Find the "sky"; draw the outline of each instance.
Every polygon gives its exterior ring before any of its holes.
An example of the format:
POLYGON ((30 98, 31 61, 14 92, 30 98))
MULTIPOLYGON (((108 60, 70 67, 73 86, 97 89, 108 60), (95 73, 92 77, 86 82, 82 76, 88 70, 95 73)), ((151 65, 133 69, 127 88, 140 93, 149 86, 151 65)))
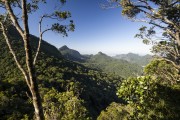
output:
MULTIPOLYGON (((57 33, 49 32, 44 35, 43 39, 49 43, 59 48, 64 45, 67 45, 69 48, 77 50, 82 54, 96 54, 100 51, 108 55, 113 55, 132 52, 133 53, 137 53, 141 55, 148 54, 150 53, 150 46, 144 45, 140 39, 135 39, 134 37, 137 32, 138 34, 138 29, 144 24, 142 23, 132 22, 126 18, 121 15, 121 8, 103 9, 100 4, 106 0, 67 0, 67 2, 63 7, 62 5, 62 10, 69 10, 72 15, 72 19, 75 24, 75 31, 69 33, 68 37, 63 37, 57 33)), ((47 13, 53 11, 53 2, 48 2, 47 6, 40 5, 41 11, 29 16, 30 32, 38 37, 38 22, 39 18, 42 14, 47 13)), ((44 26, 46 26, 53 21, 48 20, 43 23, 44 26)))

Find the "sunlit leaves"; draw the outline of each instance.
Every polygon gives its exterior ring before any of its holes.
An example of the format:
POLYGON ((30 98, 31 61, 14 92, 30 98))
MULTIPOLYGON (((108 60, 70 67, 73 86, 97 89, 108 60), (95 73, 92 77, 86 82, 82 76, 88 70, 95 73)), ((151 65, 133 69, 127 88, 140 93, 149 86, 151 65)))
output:
POLYGON ((117 95, 121 98, 123 99, 134 108, 133 114, 131 116, 132 118, 137 119, 146 119, 148 118, 147 115, 148 110, 151 105, 150 103, 153 103, 156 96, 156 84, 155 79, 149 76, 141 76, 143 77, 132 78, 126 79, 128 80, 123 81, 119 89, 118 90, 117 95))
POLYGON ((163 60, 154 59, 156 60, 154 60, 149 64, 145 67, 144 72, 149 75, 155 76, 159 81, 160 79, 161 84, 172 85, 170 84, 175 84, 179 78, 179 71, 173 63, 162 59, 163 60))
POLYGON ((114 102, 110 104, 106 109, 107 110, 103 110, 97 119, 98 120, 128 120, 130 119, 130 115, 132 114, 133 109, 130 105, 126 105, 120 104, 114 102))
POLYGON ((68 120, 84 119, 82 120, 88 119, 87 116, 87 112, 86 108, 82 105, 83 103, 83 101, 78 99, 73 93, 74 92, 64 92, 60 93, 54 89, 51 90, 46 93, 48 94, 45 94, 43 99, 44 101, 43 103, 45 114, 46 119, 54 119, 68 120))

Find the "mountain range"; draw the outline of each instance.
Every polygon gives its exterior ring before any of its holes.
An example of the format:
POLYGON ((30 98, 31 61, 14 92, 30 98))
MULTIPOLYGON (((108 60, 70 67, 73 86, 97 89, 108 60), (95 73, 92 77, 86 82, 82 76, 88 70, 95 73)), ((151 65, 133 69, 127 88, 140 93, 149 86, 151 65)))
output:
POLYGON ((152 60, 152 56, 148 54, 144 55, 145 56, 140 56, 140 55, 132 53, 127 53, 129 54, 121 54, 114 56, 112 56, 114 57, 112 58, 125 60, 132 63, 135 63, 141 66, 145 66, 152 60))
MULTIPOLYGON (((95 55, 82 55, 77 51, 70 49, 66 46, 59 49, 55 47, 44 41, 43 40, 39 56, 38 57, 36 68, 37 75, 41 97, 42 96, 48 97, 43 99, 43 106, 50 105, 45 100, 51 100, 51 103, 59 104, 56 98, 49 99, 56 93, 50 94, 49 91, 55 91, 63 95, 71 92, 81 103, 77 109, 80 108, 87 109, 87 114, 90 118, 95 119, 97 118, 101 111, 105 109, 110 103, 115 102, 124 102, 119 98, 117 98, 116 94, 116 90, 119 85, 123 79, 134 75, 141 74, 142 67, 136 64, 128 62, 129 61, 115 59, 101 52, 95 55)), ((10 52, 9 51, 3 36, 0 31, 0 96, 0 115, 2 120, 10 118, 15 119, 23 119, 27 114, 29 117, 29 119, 33 119, 33 107, 30 98, 26 95, 29 93, 28 88, 21 73, 17 67, 10 52)), ((12 47, 17 55, 17 57, 21 64, 25 67, 25 53, 23 49, 23 41, 17 31, 12 27, 8 32, 8 34, 12 47)), ((31 42, 31 46, 34 54, 38 44, 38 40, 39 40, 36 36, 30 35, 31 42)), ((65 103, 61 104, 65 106, 68 102, 67 96, 63 96, 65 103)), ((64 106, 61 111, 65 110, 64 106)))
POLYGON ((147 65, 150 61, 152 58, 152 56, 150 55, 141 56, 137 54, 130 53, 126 54, 123 54, 111 57, 105 54, 106 53, 99 52, 95 55, 83 55, 81 54, 76 50, 71 49, 66 46, 61 46, 63 47, 59 48, 60 53, 62 54, 64 58, 69 60, 77 62, 89 67, 92 68, 99 70, 103 72, 114 74, 118 75, 124 78, 126 78, 132 76, 138 76, 142 74, 143 66, 147 65))

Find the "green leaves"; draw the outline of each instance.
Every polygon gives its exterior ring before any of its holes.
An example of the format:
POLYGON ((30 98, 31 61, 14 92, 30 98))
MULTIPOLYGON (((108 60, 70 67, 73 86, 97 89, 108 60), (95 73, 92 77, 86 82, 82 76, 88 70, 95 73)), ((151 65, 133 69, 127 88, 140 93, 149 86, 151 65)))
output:
POLYGON ((72 20, 71 20, 69 25, 61 25, 58 23, 54 23, 51 28, 52 30, 52 31, 62 34, 64 36, 68 36, 67 32, 72 31, 74 31, 75 27, 75 25, 74 25, 72 20))
POLYGON ((135 17, 139 12, 140 14, 140 10, 135 7, 131 5, 128 6, 123 8, 125 9, 122 10, 122 15, 124 15, 130 18, 131 18, 135 17))
POLYGON ((130 115, 132 114, 133 108, 131 106, 127 105, 119 104, 114 102, 110 104, 106 109, 107 110, 103 110, 97 119, 98 120, 129 120, 130 115))
POLYGON ((47 119, 56 119, 67 120, 69 119, 74 120, 81 119, 85 120, 88 119, 87 115, 87 111, 85 107, 81 104, 83 104, 83 101, 78 99, 73 93, 74 92, 64 92, 60 93, 54 89, 51 90, 46 93, 48 94, 45 94, 43 100, 44 100, 43 105, 45 113, 46 120, 47 119))
POLYGON ((156 59, 154 60, 149 64, 146 66, 144 70, 145 74, 155 76, 159 81, 160 79, 161 84, 169 85, 174 84, 176 83, 179 78, 179 71, 176 67, 172 62, 161 59, 160 60, 156 59))
POLYGON ((57 17, 61 19, 66 19, 71 17, 71 13, 68 11, 62 11, 64 12, 59 11, 55 11, 54 15, 56 16, 54 17, 57 17))
POLYGON ((131 117, 135 118, 137 117, 141 118, 142 117, 146 117, 141 115, 145 115, 148 109, 148 105, 149 107, 150 103, 153 103, 153 98, 155 97, 156 83, 154 79, 152 77, 148 76, 141 76, 143 77, 131 78, 126 79, 128 80, 123 81, 120 87, 117 92, 118 97, 122 98, 123 99, 130 105, 134 108, 134 113, 131 117))

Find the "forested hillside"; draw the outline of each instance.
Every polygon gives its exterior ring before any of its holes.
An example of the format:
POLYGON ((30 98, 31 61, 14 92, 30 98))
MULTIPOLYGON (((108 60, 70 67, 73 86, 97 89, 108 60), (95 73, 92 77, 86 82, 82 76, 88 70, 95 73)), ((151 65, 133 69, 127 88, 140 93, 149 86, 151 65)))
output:
POLYGON ((122 76, 124 78, 136 76, 142 75, 143 68, 140 66, 136 64, 128 62, 129 61, 123 60, 117 60, 101 52, 99 52, 99 53, 90 57, 90 59, 88 59, 86 63, 84 63, 85 65, 90 67, 96 69, 103 71, 107 73, 113 73, 113 74, 122 76))
MULTIPOLYGON (((83 66, 83 65, 66 60, 62 58, 58 50, 53 46, 43 41, 41 50, 40 55, 38 58, 38 64, 36 65, 39 85, 41 93, 41 96, 43 96, 43 105, 46 112, 48 119, 48 114, 53 113, 55 118, 60 119, 64 119, 70 117, 80 117, 85 118, 89 117, 92 118, 96 118, 102 109, 104 109, 113 101, 120 101, 116 96, 116 86, 121 82, 122 78, 114 75, 113 74, 109 75, 83 66), (65 111, 69 109, 75 110, 79 113, 73 113, 70 111, 65 111), (79 106, 76 108, 72 108, 71 104, 76 104, 79 106), (50 112, 47 108, 53 108, 50 112), (69 102, 73 99, 73 103, 69 102), (63 99, 62 102, 58 100, 63 99), (69 113, 62 113, 67 112, 69 113)), ((9 52, 4 39, 1 33, 0 46, 1 47, 0 52, 1 56, 0 57, 0 92, 1 90, 0 99, 0 113, 1 119, 6 119, 10 118, 15 119, 21 119, 27 116, 29 119, 33 118, 33 107, 31 103, 31 97, 27 87, 20 72, 17 68, 11 54, 9 52)), ((11 44, 13 44, 15 50, 18 55, 18 57, 23 63, 24 56, 23 58, 24 53, 21 48, 22 44, 22 41, 16 31, 11 28, 9 32, 9 36, 11 36, 11 44)), ((32 45, 34 48, 37 44, 38 40, 35 36, 31 36, 32 45)))
POLYGON ((113 58, 126 60, 127 61, 131 63, 135 63, 141 66, 146 66, 149 62, 150 64, 150 60, 151 61, 153 57, 151 55, 147 55, 149 54, 142 56, 144 55, 141 56, 137 54, 131 53, 127 53, 129 54, 121 54, 114 56, 113 57, 113 58))
MULTIPOLYGON (((107 55, 101 52, 100 52, 95 55, 81 55, 78 51, 71 49, 66 46, 64 46, 59 49, 59 50, 63 57, 69 60, 74 61, 81 63, 86 66, 104 72, 111 74, 115 74, 116 75, 121 76, 124 78, 142 75, 143 68, 142 65, 138 65, 137 63, 142 63, 143 60, 139 61, 141 58, 135 61, 133 60, 121 59, 114 59, 114 58, 107 55)), ((135 58, 133 57, 132 59, 136 59, 136 56, 135 58)), ((146 63, 147 65, 147 62, 146 63)))
POLYGON ((86 0, 77 1, 71 0, 69 4, 65 5, 68 0, 53 1, 45 0, 0 0, 0 120, 180 120, 180 20, 180 4, 179 0, 106 0, 102 1, 94 0, 84 1, 86 0), (79 47, 82 51, 94 54, 101 49, 110 53, 119 53, 131 51, 132 53, 119 55, 111 57, 101 52, 94 55, 82 55, 77 51, 67 47, 68 44, 75 47, 79 47), (48 32, 53 32, 64 37, 68 37, 67 41, 62 40, 61 43, 66 45, 58 49, 54 46, 60 46, 58 42, 52 41, 59 39, 55 34, 50 33, 43 35, 48 32), (137 41, 130 42, 135 32, 135 38, 141 39, 143 44, 150 45, 151 49, 142 45, 137 41), (153 55, 140 56, 133 53, 135 51, 142 53, 152 52, 153 55), (120 14, 133 22, 124 21, 121 17, 116 17, 120 14), (111 8, 117 8, 114 15, 111 11, 105 11, 111 8), (135 22, 144 22, 144 24, 133 24, 135 22), (69 36, 69 32, 73 32, 78 31, 69 36), (52 39, 47 42, 42 39, 52 39))
POLYGON ((60 48, 59 49, 60 52, 65 59, 78 62, 85 62, 88 58, 87 57, 82 55, 77 51, 69 48, 65 45, 66 46, 63 46, 60 48))

